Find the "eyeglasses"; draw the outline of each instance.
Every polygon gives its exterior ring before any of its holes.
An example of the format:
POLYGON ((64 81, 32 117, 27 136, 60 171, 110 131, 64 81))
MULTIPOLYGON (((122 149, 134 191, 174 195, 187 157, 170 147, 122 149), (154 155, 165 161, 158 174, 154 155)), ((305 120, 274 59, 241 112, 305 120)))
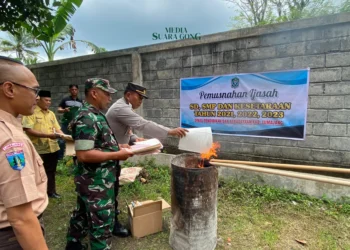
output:
MULTIPOLYGON (((41 87, 29 87, 18 83, 11 81, 7 81, 10 82, 15 85, 25 88, 29 89, 35 92, 35 96, 37 97, 41 89, 39 88, 41 87)), ((6 81, 1 83, 0 84, 0 85, 4 84, 6 81)))

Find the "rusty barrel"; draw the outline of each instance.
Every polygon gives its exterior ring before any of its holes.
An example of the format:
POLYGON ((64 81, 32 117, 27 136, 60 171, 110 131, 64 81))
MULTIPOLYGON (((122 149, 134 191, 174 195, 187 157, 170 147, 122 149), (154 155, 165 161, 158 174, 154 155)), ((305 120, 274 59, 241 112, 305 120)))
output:
POLYGON ((176 250, 211 250, 215 249, 217 242, 217 201, 218 179, 218 172, 215 166, 207 165, 203 168, 197 168, 198 164, 201 160, 197 154, 182 154, 173 158, 171 165, 171 209, 172 213, 169 242, 172 248, 176 250))

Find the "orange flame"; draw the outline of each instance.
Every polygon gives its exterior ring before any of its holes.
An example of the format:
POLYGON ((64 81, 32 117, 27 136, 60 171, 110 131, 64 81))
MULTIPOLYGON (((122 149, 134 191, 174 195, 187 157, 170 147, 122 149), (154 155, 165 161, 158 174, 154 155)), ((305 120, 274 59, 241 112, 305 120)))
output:
POLYGON ((217 148, 218 150, 221 146, 218 142, 214 142, 209 150, 210 151, 205 152, 200 155, 201 159, 200 163, 198 165, 199 168, 203 168, 204 166, 204 162, 205 160, 209 160, 213 157, 217 157, 217 148))

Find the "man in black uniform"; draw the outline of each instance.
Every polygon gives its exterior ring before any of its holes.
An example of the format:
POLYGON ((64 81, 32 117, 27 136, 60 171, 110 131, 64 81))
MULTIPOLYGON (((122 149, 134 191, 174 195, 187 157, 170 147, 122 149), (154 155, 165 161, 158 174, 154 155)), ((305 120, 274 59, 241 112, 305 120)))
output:
MULTIPOLYGON (((70 96, 68 96, 62 99, 60 103, 57 111, 62 114, 61 125, 61 129, 64 134, 72 135, 70 130, 68 130, 68 124, 71 122, 75 115, 77 110, 82 106, 82 102, 83 101, 78 98, 78 91, 79 93, 78 85, 74 84, 70 84, 69 87, 70 96)), ((65 140, 61 139, 59 139, 59 143, 60 149, 58 158, 59 160, 63 158, 65 149, 65 140)))

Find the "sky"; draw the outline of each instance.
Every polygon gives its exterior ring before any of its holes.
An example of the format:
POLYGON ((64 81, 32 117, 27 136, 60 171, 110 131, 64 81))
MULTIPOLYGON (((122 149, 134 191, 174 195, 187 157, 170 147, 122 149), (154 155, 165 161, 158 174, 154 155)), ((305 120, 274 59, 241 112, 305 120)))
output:
MULTIPOLYGON (((200 35, 211 34, 230 30, 231 18, 235 13, 234 6, 223 0, 84 0, 81 6, 72 17, 70 22, 76 30, 75 37, 76 40, 86 40, 94 43, 100 47, 103 47, 110 51, 140 46, 169 41, 170 40, 154 40, 153 33, 159 33, 163 36, 167 33, 165 28, 174 27, 182 28, 182 32, 186 28, 187 34, 193 34, 200 33, 200 35)), ((93 53, 83 43, 77 43, 78 50, 75 54, 72 50, 66 50, 58 51, 54 60, 71 57, 84 55, 93 53)), ((41 49, 37 49, 43 62, 46 60, 46 56, 41 49)), ((1 32, 0 37, 6 38, 6 34, 1 32)))

